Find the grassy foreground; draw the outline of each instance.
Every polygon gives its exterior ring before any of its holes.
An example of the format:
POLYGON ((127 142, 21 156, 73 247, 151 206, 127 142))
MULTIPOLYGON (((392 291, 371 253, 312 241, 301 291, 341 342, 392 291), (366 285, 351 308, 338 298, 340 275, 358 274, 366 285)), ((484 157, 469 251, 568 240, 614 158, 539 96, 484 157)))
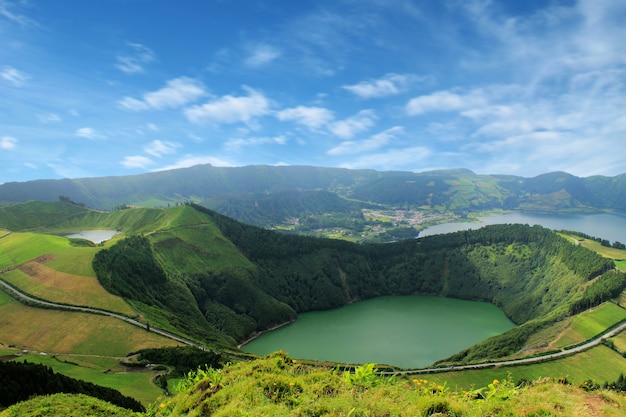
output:
POLYGON ((0 412, 0 417, 35 416, 141 416, 149 417, 192 416, 384 416, 529 417, 612 417, 623 416, 626 409, 626 396, 622 393, 605 390, 587 391, 575 384, 549 378, 539 378, 528 384, 516 386, 510 378, 495 378, 478 387, 462 391, 451 390, 448 384, 431 380, 426 375, 415 378, 385 377, 377 376, 372 365, 362 365, 354 373, 342 372, 335 368, 305 365, 280 352, 264 358, 230 365, 220 370, 210 369, 193 372, 179 384, 179 393, 172 397, 162 397, 151 406, 145 414, 136 414, 82 395, 54 395, 47 397, 36 397, 0 412))
POLYGON ((263 359, 229 366, 222 370, 200 371, 185 381, 186 389, 176 396, 158 401, 148 413, 152 416, 344 416, 466 416, 470 417, 499 416, 622 416, 626 406, 626 398, 618 393, 606 391, 585 392, 581 388, 547 379, 539 380, 523 387, 517 387, 509 380, 493 380, 483 388, 462 392, 453 392, 444 384, 433 383, 422 377, 409 380, 376 376, 372 367, 365 365, 352 374, 331 369, 306 366, 281 353, 276 353, 263 359))

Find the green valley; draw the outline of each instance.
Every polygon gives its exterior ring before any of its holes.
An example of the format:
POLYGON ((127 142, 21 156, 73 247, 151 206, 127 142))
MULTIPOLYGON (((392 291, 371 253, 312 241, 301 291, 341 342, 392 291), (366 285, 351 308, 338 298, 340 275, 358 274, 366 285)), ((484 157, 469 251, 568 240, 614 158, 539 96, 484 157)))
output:
MULTIPOLYGON (((135 321, 135 325, 99 315, 21 305, 4 294, 0 300, 0 342, 9 352, 40 351, 87 368, 120 368, 112 363, 137 350, 193 343, 215 353, 220 367, 227 362, 249 361, 236 345, 257 333, 295 319, 298 313, 339 307, 357 300, 387 295, 425 295, 487 301, 500 307, 518 326, 448 358, 444 363, 461 365, 540 353, 590 338, 626 317, 618 304, 605 304, 618 299, 626 284, 626 275, 615 268, 614 261, 541 226, 493 225, 474 230, 380 244, 361 245, 345 241, 287 234, 247 225, 196 204, 187 203, 168 208, 127 208, 110 212, 97 211, 66 202, 31 202, 0 207, 0 228, 8 230, 0 238, 0 279, 35 298, 65 305, 84 306, 118 313, 135 321), (119 230, 121 234, 99 245, 67 239, 60 234, 95 229, 119 230), (74 355, 102 355, 107 361, 86 360, 74 355), (170 340, 156 330, 178 335, 180 340, 170 340)), ((255 384, 266 378, 288 388, 276 398, 267 397, 273 404, 306 404, 300 395, 313 387, 302 379, 291 379, 292 364, 251 383, 255 384), (287 395, 290 385, 302 388, 287 395)), ((616 365, 608 375, 586 368, 590 379, 615 380, 626 368, 619 354, 603 346, 560 361, 611 356, 616 365)), ((436 375, 439 384, 468 388, 483 383, 495 374, 488 369, 436 375)), ((85 372, 86 378, 94 378, 140 398, 146 406, 155 388, 151 384, 143 394, 118 379, 96 378, 85 372)), ((337 394, 344 389, 335 383, 332 369, 312 363, 301 369, 302 375, 322 371, 337 394)), ((557 377, 548 362, 534 365, 535 372, 518 372, 516 378, 557 377)), ((195 395, 190 391, 185 399, 166 401, 164 408, 172 412, 195 395)), ((445 398, 452 408, 466 409, 462 399, 445 398)), ((380 381, 363 388, 374 393, 387 383, 380 381)), ((293 363, 280 356, 267 363, 293 363)), ((201 382, 208 391, 221 382, 201 382)), ((342 405, 325 405, 350 411, 349 402, 342 405)), ((253 365, 233 365, 229 373, 253 365)), ((415 399, 424 410, 430 406, 415 399)), ((409 382, 398 382, 393 391, 409 382)), ((574 383, 580 383, 580 376, 572 376, 574 383)))

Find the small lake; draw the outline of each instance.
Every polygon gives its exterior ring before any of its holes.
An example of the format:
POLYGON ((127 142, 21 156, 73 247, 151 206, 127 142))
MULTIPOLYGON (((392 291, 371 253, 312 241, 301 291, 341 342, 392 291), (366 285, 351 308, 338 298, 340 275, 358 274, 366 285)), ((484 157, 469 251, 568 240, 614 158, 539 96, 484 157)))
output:
POLYGON ((300 314, 296 322, 264 334, 243 347, 243 351, 264 355, 283 349, 293 358, 333 361, 347 363, 374 363, 394 365, 406 368, 425 367, 490 337, 504 332, 515 326, 500 309, 490 303, 424 296, 387 296, 358 302, 338 309, 300 314))
POLYGON ((102 242, 110 239, 120 232, 113 230, 89 230, 87 231, 82 231, 70 234, 64 235, 66 237, 70 238, 85 239, 91 241, 96 244, 98 244, 102 242))
POLYGON ((611 242, 618 241, 626 244, 626 215, 614 214, 545 214, 518 212, 499 214, 478 218, 479 222, 465 222, 440 224, 426 228, 420 232, 419 237, 423 237, 431 235, 449 233, 462 230, 477 229, 483 226, 493 224, 511 224, 516 223, 534 225, 538 225, 555 230, 569 230, 582 232, 591 236, 606 239, 611 242))

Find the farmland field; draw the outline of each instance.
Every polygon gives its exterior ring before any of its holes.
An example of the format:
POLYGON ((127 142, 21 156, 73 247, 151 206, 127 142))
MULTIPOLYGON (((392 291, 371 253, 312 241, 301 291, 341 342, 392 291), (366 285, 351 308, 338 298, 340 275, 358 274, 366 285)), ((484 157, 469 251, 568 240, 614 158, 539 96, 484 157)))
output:
POLYGON ((570 324, 561 334, 558 338, 550 344, 554 347, 563 347, 586 340, 595 336, 614 324, 626 318, 626 310, 611 302, 607 302, 596 308, 578 315, 572 318, 570 324))
POLYGON ((488 385, 495 379, 501 380, 506 379, 509 372, 514 382, 524 379, 528 381, 532 381, 549 376, 553 378, 565 377, 571 384, 578 385, 589 379, 602 383, 606 381, 615 381, 621 373, 626 374, 626 359, 616 352, 605 346, 599 346, 573 356, 538 364, 482 369, 418 376, 441 384, 447 381, 447 386, 454 390, 460 391, 488 385), (611 366, 599 366, 599 364, 611 364, 611 366))
POLYGON ((6 272, 2 275, 3 279, 25 292, 45 300, 54 302, 99 308, 132 316, 136 314, 132 308, 120 297, 108 293, 100 284, 96 278, 69 274, 52 269, 42 262, 31 261, 23 264, 17 269, 6 272))
POLYGON ((41 309, 25 306, 17 302, 13 302, 0 306, 0 342, 6 345, 14 345, 21 348, 51 353, 66 353, 85 354, 123 357, 128 353, 142 348, 166 346, 176 346, 177 342, 146 331, 117 319, 93 314, 41 309))

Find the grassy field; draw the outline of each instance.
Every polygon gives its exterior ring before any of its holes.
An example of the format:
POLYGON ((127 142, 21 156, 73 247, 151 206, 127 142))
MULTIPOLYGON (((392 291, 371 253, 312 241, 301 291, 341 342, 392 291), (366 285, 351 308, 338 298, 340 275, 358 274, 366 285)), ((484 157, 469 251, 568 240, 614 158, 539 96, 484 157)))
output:
POLYGON ((618 261, 626 261, 626 250, 603 246, 601 243, 590 239, 585 239, 575 235, 562 234, 560 235, 565 237, 571 241, 576 242, 587 248, 596 252, 602 256, 608 258, 618 261))
POLYGON ((548 377, 554 378, 565 377, 570 383, 578 385, 586 380, 591 379, 600 383, 607 381, 613 382, 619 377, 620 373, 626 374, 626 359, 616 352, 605 346, 599 346, 589 350, 570 357, 538 364, 493 368, 478 370, 470 370, 418 376, 440 384, 446 383, 451 389, 461 391, 488 385, 494 379, 502 380, 507 378, 510 373, 514 382, 524 379, 530 381, 548 377))
POLYGON ((550 345, 552 347, 563 347, 589 339, 597 335, 614 324, 626 318, 626 310, 611 302, 606 302, 598 307, 580 314, 571 318, 568 327, 564 329, 561 333, 550 345))
POLYGON ((41 309, 25 306, 17 302, 4 303, 0 308, 0 342, 7 346, 12 345, 22 348, 50 353, 61 354, 71 353, 123 357, 128 353, 142 348, 166 346, 176 346, 177 342, 146 331, 117 319, 91 314, 41 309))
POLYGON ((130 316, 136 315, 135 311, 120 297, 108 293, 100 284, 96 278, 69 274, 57 271, 40 262, 27 262, 16 269, 2 274, 3 279, 27 293, 49 301, 75 305, 88 306, 121 313, 130 316))

